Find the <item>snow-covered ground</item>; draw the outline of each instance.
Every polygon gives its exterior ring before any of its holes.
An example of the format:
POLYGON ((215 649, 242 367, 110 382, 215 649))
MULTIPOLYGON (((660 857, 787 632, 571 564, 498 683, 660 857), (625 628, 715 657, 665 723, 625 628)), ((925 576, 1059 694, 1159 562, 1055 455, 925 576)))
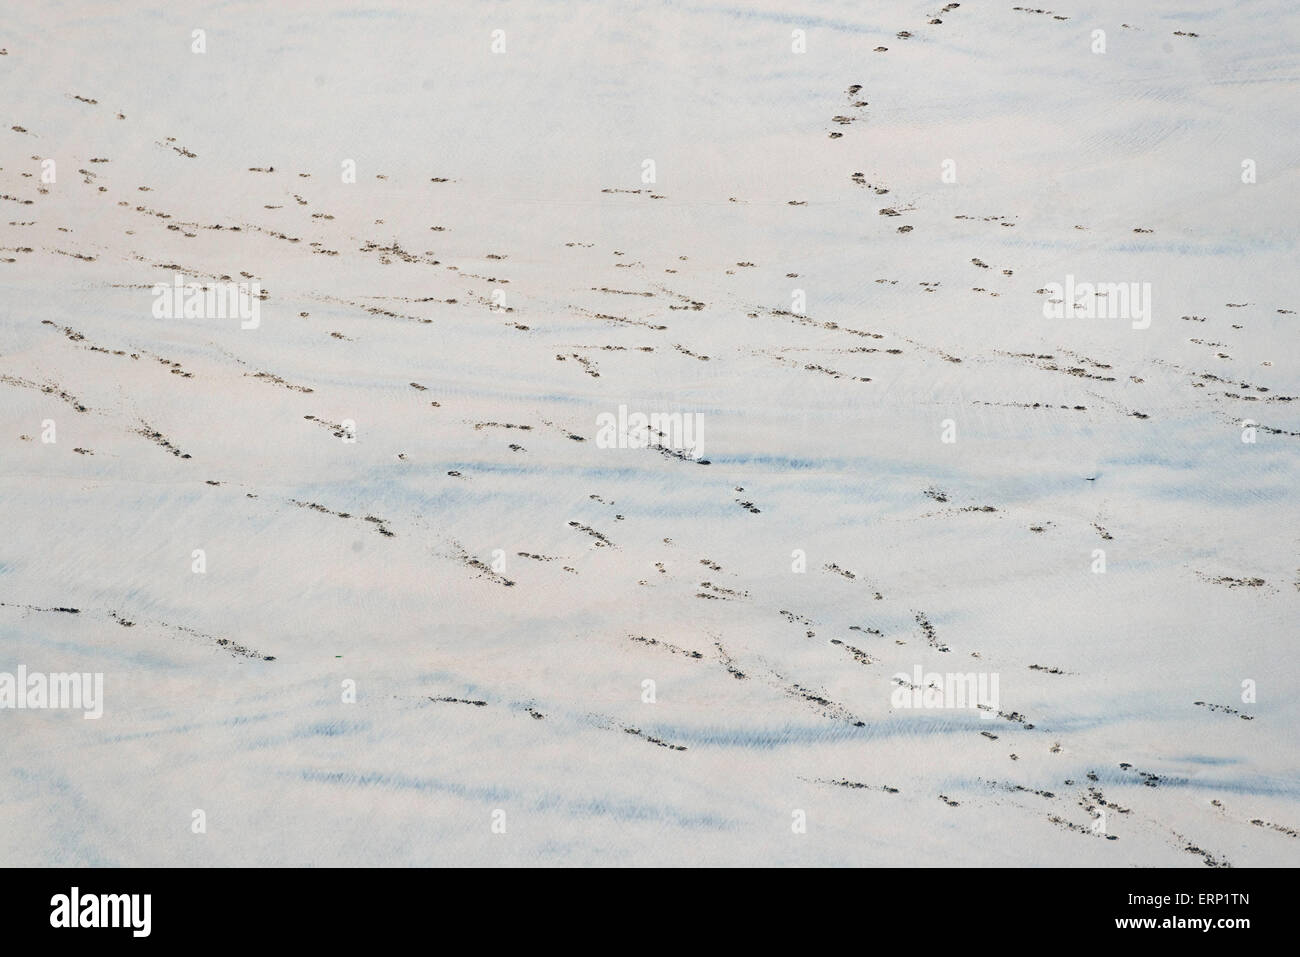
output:
POLYGON ((333 0, 309 4, 10 3, 0 15, 0 698, 4 672, 103 673, 102 718, 67 709, 0 709, 0 864, 1277 865, 1300 861, 1300 671, 1294 650, 1300 613, 1300 297, 1297 282, 1300 9, 1291 4, 1083 2, 1045 13, 1001 3, 391 3, 367 12, 333 0), (152 286, 186 280, 260 283, 256 329, 231 318, 157 318, 152 286), (698 412, 700 455, 604 446, 598 416, 698 412), (916 670, 997 678, 994 711, 904 707, 898 678, 916 670), (1048 318, 1052 289, 1068 279, 1149 289, 1150 316, 1048 318))

